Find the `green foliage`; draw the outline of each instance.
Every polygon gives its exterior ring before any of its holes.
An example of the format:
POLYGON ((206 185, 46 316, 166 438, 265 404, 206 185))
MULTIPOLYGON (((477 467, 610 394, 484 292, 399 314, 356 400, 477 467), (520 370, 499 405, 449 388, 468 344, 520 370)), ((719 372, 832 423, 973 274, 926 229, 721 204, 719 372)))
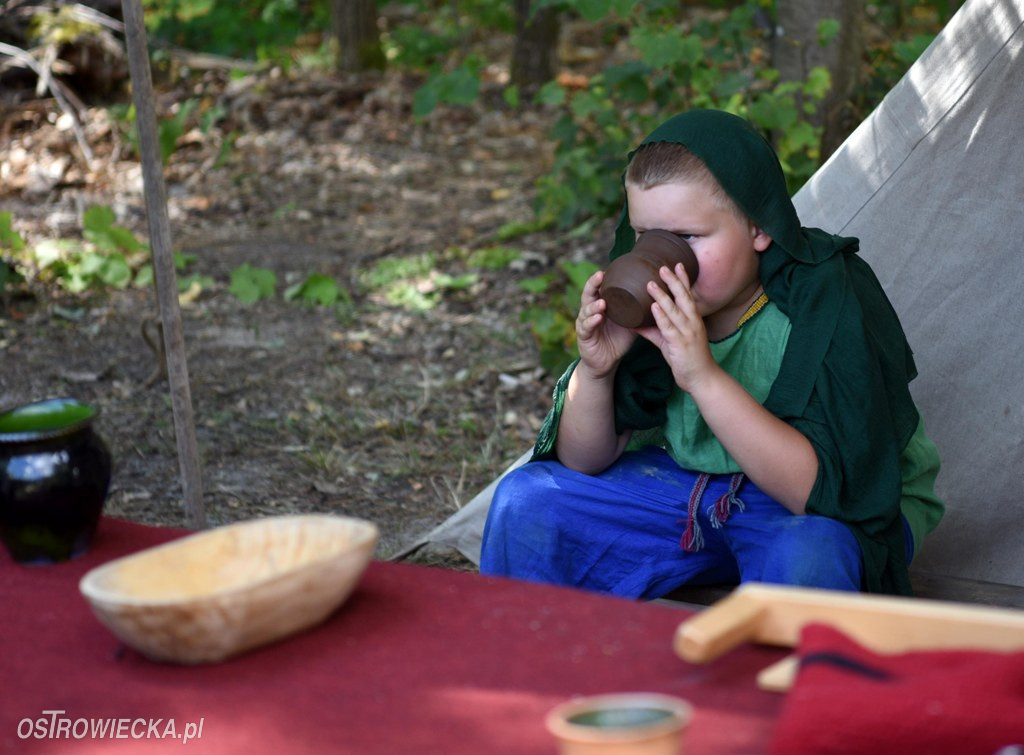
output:
MULTIPOLYGON (((811 119, 832 85, 827 69, 815 67, 802 82, 781 81, 778 71, 770 67, 769 30, 762 17, 772 4, 767 0, 708 3, 717 12, 681 12, 678 3, 656 0, 638 4, 617 0, 541 0, 532 4, 532 12, 551 6, 602 29, 609 47, 624 39, 629 55, 615 56, 580 89, 568 90, 553 81, 540 88, 534 103, 560 112, 550 135, 557 148, 551 170, 537 182, 536 213, 541 223, 569 229, 591 217, 607 217, 617 212, 622 197, 618 184, 627 151, 667 115, 695 107, 717 107, 748 118, 774 142, 791 189, 794 193, 819 166, 821 128, 811 119)), ((464 51, 465 26, 460 13, 480 13, 495 1, 479 0, 472 9, 465 1, 433 9, 428 27, 401 26, 388 32, 389 56, 393 63, 431 71, 414 100, 414 114, 422 118, 441 105, 467 105, 479 98, 482 64, 464 51)), ((892 70, 906 68, 932 37, 926 33, 890 46, 878 68, 886 68, 886 88, 894 81, 892 70)), ((818 44, 830 44, 841 30, 838 20, 822 19, 817 26, 818 44)), ((897 17, 918 18, 924 5, 930 13, 943 3, 916 3, 900 0, 897 17)), ((512 107, 521 106, 518 90, 505 88, 504 101, 512 107)))
POLYGON ((83 214, 82 241, 71 239, 55 239, 45 240, 33 246, 30 256, 40 280, 53 282, 70 293, 80 293, 87 290, 107 287, 124 288, 133 282, 137 271, 149 257, 149 249, 129 229, 116 225, 116 217, 108 206, 91 206, 83 214))
POLYGON ((404 4, 405 9, 415 12, 416 21, 408 26, 395 26, 382 35, 382 45, 389 63, 398 67, 419 70, 432 70, 434 75, 440 74, 441 66, 451 55, 452 51, 463 49, 467 40, 475 35, 513 34, 515 26, 512 4, 501 0, 453 0, 444 4, 425 0, 415 0, 404 4))
POLYGON ((381 40, 385 50, 385 56, 394 64, 401 67, 413 69, 422 69, 429 68, 445 58, 453 47, 455 36, 420 27, 397 27, 381 40))
MULTIPOLYGON (((169 118, 157 118, 157 134, 162 162, 165 166, 176 149, 176 142, 188 129, 199 102, 194 99, 187 99, 180 103, 169 118)), ((131 146, 136 155, 140 154, 135 106, 131 105, 115 105, 108 108, 109 114, 131 146)), ((224 116, 225 112, 223 106, 210 109, 202 114, 199 125, 206 134, 215 122, 224 116)))
POLYGON ((42 278, 52 280, 69 292, 80 293, 89 288, 106 286, 124 288, 131 282, 132 268, 121 252, 107 252, 66 239, 44 240, 34 247, 35 260, 42 278))
POLYGON ((263 299, 273 298, 276 290, 277 278, 276 274, 269 269, 254 267, 247 262, 232 271, 230 277, 229 292, 244 303, 252 304, 263 299))
POLYGON ((165 42, 190 49, 234 57, 262 60, 279 60, 284 49, 293 44, 299 35, 315 29, 326 29, 329 25, 328 4, 324 2, 301 2, 297 0, 235 0, 228 2, 213 0, 143 0, 147 27, 154 37, 165 42))
POLYGON ((176 142, 185 132, 188 121, 197 103, 193 98, 183 101, 170 118, 158 120, 158 138, 162 161, 165 166, 176 148, 176 142))
POLYGON ((82 37, 104 35, 104 28, 98 24, 86 20, 71 7, 65 6, 53 9, 42 7, 34 8, 30 17, 29 30, 29 38, 38 45, 62 45, 75 43, 82 37))
POLYGON ((21 236, 13 227, 13 214, 7 210, 0 213, 0 253, 9 254, 17 254, 23 251, 25 247, 24 239, 21 236))
POLYGON ((541 366, 551 374, 561 374, 577 354, 576 345, 575 320, 583 287, 586 281, 600 267, 588 261, 576 262, 562 261, 559 266, 559 271, 521 281, 520 288, 537 298, 535 302, 526 308, 521 315, 521 321, 527 323, 538 346, 541 366))
POLYGON ((417 312, 425 312, 435 308, 447 296, 457 294, 472 295, 481 281, 482 273, 498 271, 507 267, 522 256, 521 250, 508 247, 499 244, 470 251, 462 247, 454 246, 441 251, 380 259, 360 275, 360 283, 367 293, 389 305, 417 312))
POLYGON ((470 267, 488 270, 499 270, 506 267, 511 263, 521 258, 521 250, 498 245, 479 249, 470 254, 467 261, 470 267))
POLYGON ((340 304, 351 305, 351 298, 347 291, 339 285, 333 277, 319 273, 311 273, 298 283, 288 287, 284 292, 284 300, 289 301, 298 301, 311 306, 331 307, 340 304))
POLYGON ((878 103, 934 39, 936 35, 962 3, 943 0, 891 0, 884 3, 875 3, 870 7, 877 25, 890 31, 883 41, 868 48, 869 69, 864 73, 862 89, 856 94, 854 105, 866 115, 878 103))
MULTIPOLYGON (((0 213, 0 252, 12 254, 25 272, 41 282, 53 284, 72 294, 107 288, 143 287, 153 285, 153 272, 148 245, 139 240, 130 230, 117 224, 114 212, 108 206, 89 206, 82 215, 82 240, 68 238, 46 239, 29 248, 12 227, 11 212, 0 213)), ((196 274, 178 274, 177 283, 180 291, 210 288, 215 284, 210 277, 196 274)), ((195 256, 173 251, 176 270, 182 273, 196 260, 195 256)), ((20 280, 25 277, 17 270, 13 270, 20 280)), ((0 279, 4 273, 4 266, 0 266, 0 279)))
POLYGON ((0 293, 4 292, 10 285, 23 282, 24 277, 15 265, 14 260, 25 248, 25 241, 13 227, 13 216, 10 211, 0 212, 0 293))
POLYGON ((459 291, 467 289, 478 281, 478 276, 472 272, 454 276, 438 271, 434 271, 424 279, 396 281, 384 293, 386 301, 391 305, 418 312, 425 312, 435 308, 447 291, 459 291))
POLYGON ((515 29, 515 22, 513 4, 502 0, 458 0, 454 3, 463 20, 463 24, 472 26, 481 31, 508 33, 513 33, 515 29))
MULTIPOLYGON (((413 311, 426 312, 437 306, 445 292, 465 290, 478 281, 478 274, 471 272, 453 275, 437 269, 441 256, 433 252, 425 254, 379 260, 363 277, 363 282, 367 287, 380 293, 388 304, 413 311)), ((458 250, 448 250, 448 256, 453 256, 458 250)))
POLYGON ((551 226, 551 222, 540 218, 535 218, 528 221, 520 221, 516 220, 510 221, 502 225, 496 232, 496 238, 500 241, 508 241, 521 236, 546 230, 551 226))
POLYGON ((918 27, 940 27, 946 24, 965 0, 886 0, 886 2, 870 2, 868 8, 869 12, 881 26, 901 32, 918 27))
MULTIPOLYGON (((545 8, 556 8, 560 10, 572 10, 589 23, 595 23, 603 19, 613 12, 624 18, 628 17, 635 3, 625 0, 538 0, 531 4, 530 12, 534 14, 545 8)), ((658 2, 648 3, 653 6, 658 2)))
POLYGON ((433 280, 438 289, 442 290, 459 291, 467 290, 479 280, 479 276, 475 273, 470 272, 457 275, 452 275, 438 272, 433 276, 433 280))
MULTIPOLYGON (((515 29, 513 4, 496 0, 454 0, 446 4, 417 2, 412 5, 425 11, 414 25, 392 29, 382 38, 386 56, 393 65, 427 71, 427 78, 414 95, 413 113, 419 118, 423 118, 442 105, 466 106, 475 102, 480 97, 483 62, 472 53, 452 55, 453 51, 468 50, 467 40, 513 33, 515 29)), ((505 94, 506 101, 518 102, 518 92, 510 88, 505 94)))
POLYGON ((515 85, 510 85, 503 90, 502 96, 503 100, 509 107, 514 109, 519 107, 521 102, 519 88, 515 85))
POLYGON ((361 276, 363 285, 372 290, 379 289, 385 289, 391 285, 429 274, 436 264, 437 260, 435 253, 398 257, 391 257, 380 259, 367 271, 361 276))
MULTIPOLYGON (((10 284, 24 279, 13 263, 33 265, 37 280, 54 284, 71 293, 108 288, 144 287, 153 285, 154 275, 149 248, 128 229, 116 224, 116 214, 107 206, 91 206, 83 213, 82 240, 63 238, 45 240, 29 248, 13 227, 12 212, 0 212, 0 291, 10 284)), ((313 272, 284 291, 284 299, 314 306, 345 308, 351 306, 351 295, 330 276, 313 272)), ((228 291, 242 302, 251 303, 276 296, 277 277, 273 271, 246 263, 231 271, 228 291)), ((215 282, 211 276, 187 272, 197 260, 196 255, 173 251, 173 257, 178 291, 191 296, 215 287, 215 282)), ((442 279, 441 284, 450 288, 466 287, 466 282, 456 278, 442 279)))
POLYGON ((439 105, 470 105, 480 96, 479 60, 469 59, 457 68, 446 72, 435 69, 424 84, 414 94, 413 112, 416 117, 425 117, 439 105))
POLYGON ((895 63, 901 68, 908 68, 925 50, 935 39, 935 34, 916 34, 908 40, 895 43, 892 47, 892 53, 895 63))
MULTIPOLYGON (((186 254, 179 251, 172 251, 172 258, 176 273, 176 282, 179 292, 186 292, 196 288, 200 290, 207 290, 213 288, 215 283, 212 277, 194 273, 187 273, 188 268, 197 261, 196 255, 186 254)), ((137 288, 142 288, 154 285, 155 276, 152 264, 148 262, 139 267, 132 284, 137 288)))
MULTIPOLYGON (((831 86, 826 69, 815 69, 805 82, 781 82, 777 71, 759 62, 767 58, 765 34, 754 22, 759 2, 747 0, 728 11, 684 26, 665 7, 654 5, 636 6, 630 18, 629 43, 633 58, 610 66, 591 78, 587 88, 569 93, 552 84, 540 91, 539 102, 563 110, 551 134, 557 145, 553 169, 538 181, 537 210, 540 215, 553 218, 559 227, 571 227, 589 217, 608 217, 618 211, 622 199, 618 180, 628 150, 669 114, 697 107, 715 107, 745 116, 770 136, 775 135, 775 145, 793 190, 797 189, 818 166, 820 130, 807 119, 831 86)), ((838 30, 826 24, 819 30, 822 40, 838 30)), ((563 0, 568 5, 576 8, 576 1, 563 0)))
POLYGON ((86 239, 91 242, 101 251, 109 253, 134 254, 146 249, 145 245, 137 239, 129 229, 115 225, 116 217, 112 209, 106 206, 92 206, 83 212, 83 234, 86 239))
POLYGON ((838 34, 841 29, 841 25, 839 21, 835 19, 824 19, 818 22, 816 30, 818 39, 818 44, 822 47, 827 47, 838 34))
POLYGON ((0 293, 4 292, 9 286, 24 282, 24 277, 18 269, 10 263, 0 258, 0 293))

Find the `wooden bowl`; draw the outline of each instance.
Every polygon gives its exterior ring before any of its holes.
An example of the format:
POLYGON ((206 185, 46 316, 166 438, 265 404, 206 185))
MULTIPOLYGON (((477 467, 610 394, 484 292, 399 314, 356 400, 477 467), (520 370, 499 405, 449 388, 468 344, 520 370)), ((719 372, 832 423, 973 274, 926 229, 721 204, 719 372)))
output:
POLYGON ((358 519, 325 515, 300 515, 258 519, 201 532, 109 562, 86 573, 79 585, 95 614, 121 641, 153 660, 190 664, 215 662, 302 631, 324 621, 350 595, 373 555, 380 535, 375 524, 358 519))

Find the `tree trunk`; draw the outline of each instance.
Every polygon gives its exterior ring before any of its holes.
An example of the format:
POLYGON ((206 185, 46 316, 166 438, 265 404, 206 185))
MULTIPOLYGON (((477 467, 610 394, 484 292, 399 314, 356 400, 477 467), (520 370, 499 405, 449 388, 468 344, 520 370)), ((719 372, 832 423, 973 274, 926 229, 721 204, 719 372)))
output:
POLYGON ((824 128, 821 147, 822 162, 839 146, 860 120, 850 100, 859 83, 863 46, 864 0, 777 0, 777 22, 773 53, 774 64, 784 81, 804 81, 809 71, 816 66, 825 66, 831 74, 832 87, 811 121, 824 128), (834 19, 840 22, 839 33, 824 48, 818 43, 817 25, 823 19, 834 19))
POLYGON ((557 48, 560 27, 557 9, 549 7, 540 10, 530 17, 531 0, 515 0, 516 24, 516 36, 511 69, 511 82, 528 96, 555 77, 557 48))
POLYGON ((331 0, 332 31, 339 45, 339 55, 338 66, 340 70, 348 72, 357 72, 384 68, 385 62, 377 26, 377 13, 375 0, 331 0))

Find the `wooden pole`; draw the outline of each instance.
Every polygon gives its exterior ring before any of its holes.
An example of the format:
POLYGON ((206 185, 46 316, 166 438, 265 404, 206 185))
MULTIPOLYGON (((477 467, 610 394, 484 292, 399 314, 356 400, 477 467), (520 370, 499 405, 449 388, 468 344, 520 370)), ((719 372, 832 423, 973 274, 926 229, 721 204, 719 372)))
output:
POLYGON ((148 55, 141 0, 122 0, 126 40, 136 117, 154 273, 163 334, 179 464, 187 523, 193 529, 205 528, 206 520, 181 317, 173 258, 165 189, 155 112, 155 100, 148 55))

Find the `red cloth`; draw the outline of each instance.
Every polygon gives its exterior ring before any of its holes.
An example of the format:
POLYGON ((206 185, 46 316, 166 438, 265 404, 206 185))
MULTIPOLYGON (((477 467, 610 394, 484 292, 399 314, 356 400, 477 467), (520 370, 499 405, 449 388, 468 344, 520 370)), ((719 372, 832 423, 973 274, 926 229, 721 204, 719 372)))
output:
POLYGON ((802 664, 796 681, 787 698, 771 752, 779 755, 829 753, 886 754, 927 753, 931 755, 992 755, 1007 745, 1024 745, 1024 652, 936 651, 883 655, 867 650, 836 630, 822 625, 810 625, 803 630, 799 652, 802 664))
MULTIPOLYGON (((154 663, 120 644, 92 615, 76 586, 87 569, 118 556, 174 538, 183 532, 103 519, 92 551, 77 561, 46 567, 19 566, 0 555, 0 752, 64 752, 355 753, 556 753, 556 746, 542 723, 548 709, 573 695, 638 690, 678 695, 696 705, 696 716, 688 735, 688 753, 756 753, 766 748, 782 698, 755 689, 754 672, 783 656, 782 651, 746 646, 707 666, 692 666, 678 659, 671 648, 675 630, 688 613, 675 608, 433 568, 374 561, 347 603, 321 627, 220 664, 194 667, 154 663), (202 736, 181 747, 181 739, 123 739, 19 739, 46 710, 66 711, 58 717, 72 719, 162 719, 161 731, 173 717, 179 738, 187 722, 203 723, 202 736)), ((140 723, 134 733, 149 732, 148 726, 140 723)))

